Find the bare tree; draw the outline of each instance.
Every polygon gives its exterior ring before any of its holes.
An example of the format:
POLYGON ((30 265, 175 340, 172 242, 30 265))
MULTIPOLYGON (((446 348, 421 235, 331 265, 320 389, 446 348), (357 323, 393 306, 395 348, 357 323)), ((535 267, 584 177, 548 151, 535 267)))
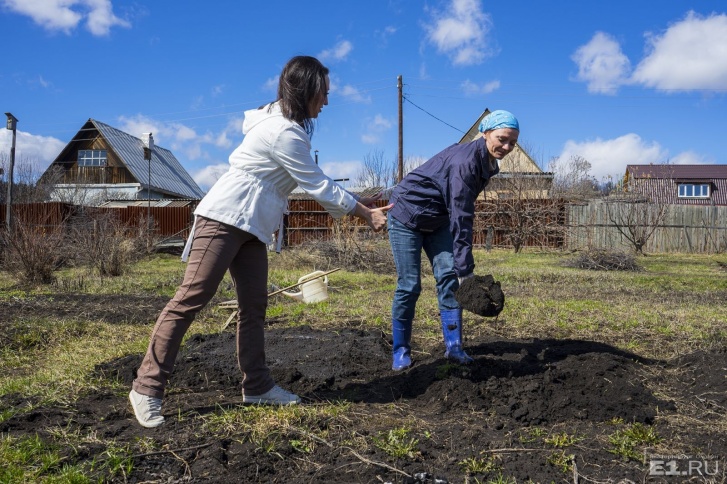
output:
POLYGON ((643 196, 622 193, 611 197, 606 206, 609 220, 620 234, 627 240, 637 254, 644 254, 644 248, 656 230, 661 226, 669 211, 669 206, 665 203, 651 201, 643 196))
POLYGON ((557 246, 561 244, 565 229, 564 222, 563 202, 548 195, 550 180, 537 174, 512 173, 496 177, 497 182, 487 189, 490 194, 489 199, 478 202, 474 227, 475 233, 486 234, 487 241, 493 238, 495 230, 500 233, 498 239, 508 242, 519 253, 525 245, 545 247, 557 246))
POLYGON ((396 184, 397 167, 395 162, 386 158, 383 150, 376 149, 364 156, 361 168, 354 178, 355 186, 366 187, 387 187, 396 184))
MULTIPOLYGON (((41 202, 47 200, 47 193, 38 188, 38 180, 41 175, 38 160, 23 156, 16 160, 14 167, 13 179, 13 203, 19 204, 41 202)), ((0 171, 3 173, 1 186, 0 203, 5 203, 7 192, 9 158, 6 153, 0 153, 0 171)))
POLYGON ((566 161, 562 160, 558 157, 552 159, 549 164, 549 171, 554 173, 553 184, 551 194, 556 197, 571 201, 582 201, 594 198, 599 194, 599 190, 598 183, 595 178, 590 175, 591 163, 584 157, 577 155, 573 155, 566 161))
MULTIPOLYGON (((375 150, 364 156, 362 167, 356 175, 354 181, 357 186, 364 187, 392 187, 398 183, 398 166, 395 160, 386 159, 383 150, 375 150)), ((404 159, 404 176, 427 160, 417 157, 408 157, 404 159)))

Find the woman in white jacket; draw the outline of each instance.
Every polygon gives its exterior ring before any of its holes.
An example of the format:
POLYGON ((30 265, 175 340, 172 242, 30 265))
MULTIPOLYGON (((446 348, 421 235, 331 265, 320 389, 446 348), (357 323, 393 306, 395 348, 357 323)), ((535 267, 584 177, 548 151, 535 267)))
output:
POLYGON ((298 185, 311 195, 336 219, 348 214, 362 218, 376 232, 385 227, 388 207, 368 208, 377 198, 357 199, 321 171, 310 155, 314 121, 327 101, 329 85, 328 69, 313 57, 297 56, 288 61, 281 74, 276 102, 246 112, 243 126, 244 140, 229 157, 230 170, 222 176, 201 201, 196 210, 194 229, 184 255, 188 262, 183 282, 157 319, 146 354, 138 370, 129 397, 137 420, 143 427, 155 427, 164 423, 161 408, 165 389, 184 335, 199 311, 211 300, 228 269, 234 282, 239 306, 237 328, 237 356, 242 375, 243 402, 249 403, 288 405, 300 403, 299 397, 275 385, 265 361, 264 324, 267 302, 267 247, 275 230, 280 226, 290 192, 298 185))

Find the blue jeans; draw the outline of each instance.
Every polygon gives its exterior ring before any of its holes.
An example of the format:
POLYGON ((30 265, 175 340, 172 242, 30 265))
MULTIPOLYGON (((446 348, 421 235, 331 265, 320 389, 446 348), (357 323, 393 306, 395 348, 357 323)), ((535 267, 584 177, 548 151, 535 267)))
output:
POLYGON ((409 322, 413 321, 415 312, 415 306, 421 292, 421 252, 423 248, 432 267, 435 280, 439 310, 445 310, 457 309, 460 307, 453 295, 458 286, 458 280, 454 271, 453 240, 448 225, 433 232, 422 232, 408 228, 389 215, 388 220, 388 235, 397 272, 397 285, 392 306, 392 319, 409 322))

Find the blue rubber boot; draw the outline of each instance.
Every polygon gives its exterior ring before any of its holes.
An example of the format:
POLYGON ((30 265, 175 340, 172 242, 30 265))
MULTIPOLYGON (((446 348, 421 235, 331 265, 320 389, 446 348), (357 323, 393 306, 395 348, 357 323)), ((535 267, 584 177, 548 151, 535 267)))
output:
POLYGON ((468 364, 474 361, 470 356, 468 356, 462 348, 462 308, 450 310, 442 310, 440 314, 445 345, 446 346, 445 357, 460 364, 468 364))
POLYGON ((412 321, 401 321, 392 318, 393 361, 392 370, 396 371, 400 371, 410 367, 412 363, 411 358, 410 342, 412 330, 412 321))

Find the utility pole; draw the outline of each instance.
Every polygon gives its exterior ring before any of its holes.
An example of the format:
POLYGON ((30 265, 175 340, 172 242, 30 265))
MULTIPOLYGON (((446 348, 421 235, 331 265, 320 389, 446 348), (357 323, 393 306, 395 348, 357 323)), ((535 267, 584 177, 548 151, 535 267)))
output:
POLYGON ((144 156, 144 159, 148 161, 148 174, 147 197, 148 201, 147 214, 147 250, 150 251, 151 217, 150 213, 151 203, 150 191, 151 187, 151 164, 154 148, 154 141, 152 133, 142 133, 142 140, 144 156))
POLYGON ((403 177, 403 104, 403 86, 402 77, 400 74, 398 77, 398 178, 397 182, 401 181, 403 177))
POLYGON ((6 126, 8 130, 12 130, 12 138, 10 156, 7 179, 6 215, 6 226, 9 232, 12 226, 11 213, 13 182, 13 175, 15 158, 16 136, 16 130, 17 120, 10 112, 6 113, 7 119, 7 124, 6 126))

